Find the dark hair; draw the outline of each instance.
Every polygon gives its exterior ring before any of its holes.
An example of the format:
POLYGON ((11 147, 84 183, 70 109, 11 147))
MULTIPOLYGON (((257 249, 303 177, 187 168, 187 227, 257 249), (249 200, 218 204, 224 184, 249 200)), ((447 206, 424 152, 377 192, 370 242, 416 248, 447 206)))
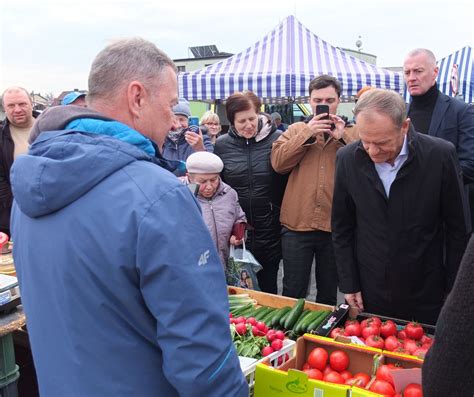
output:
POLYGON ((339 98, 341 94, 341 85, 339 81, 335 78, 331 76, 327 75, 320 75, 312 80, 309 84, 308 91, 309 89, 309 95, 311 95, 312 91, 322 89, 331 86, 334 88, 339 98))
POLYGON ((226 108, 226 115, 231 125, 234 125, 234 119, 237 112, 245 111, 253 109, 258 113, 261 106, 261 102, 259 98, 251 91, 246 91, 242 92, 237 92, 231 95, 227 98, 225 106, 226 108))

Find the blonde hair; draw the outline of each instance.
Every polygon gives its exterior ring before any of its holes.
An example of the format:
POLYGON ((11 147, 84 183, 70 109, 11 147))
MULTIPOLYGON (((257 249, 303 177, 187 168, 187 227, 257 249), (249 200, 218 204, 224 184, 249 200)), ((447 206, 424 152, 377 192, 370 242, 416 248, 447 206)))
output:
POLYGON ((209 110, 204 113, 200 120, 200 125, 202 125, 209 122, 218 123, 220 126, 220 120, 218 115, 212 111, 209 110))

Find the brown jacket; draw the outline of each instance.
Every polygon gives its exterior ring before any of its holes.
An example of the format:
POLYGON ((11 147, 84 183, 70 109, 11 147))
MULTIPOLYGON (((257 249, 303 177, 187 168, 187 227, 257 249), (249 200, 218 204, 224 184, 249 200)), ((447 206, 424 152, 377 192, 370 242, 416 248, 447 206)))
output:
MULTIPOLYGON (((325 143, 323 136, 318 136, 317 140, 312 139, 312 134, 305 122, 299 122, 291 125, 273 144, 271 159, 272 166, 276 172, 283 174, 291 172, 285 192, 281 210, 280 221, 282 225, 293 231, 311 231, 318 230, 331 232, 331 213, 334 184, 335 164, 336 153, 338 149, 344 146, 343 142, 330 138, 325 143)), ((354 127, 348 126, 345 130, 343 139, 345 143, 349 143, 357 139, 354 127)))

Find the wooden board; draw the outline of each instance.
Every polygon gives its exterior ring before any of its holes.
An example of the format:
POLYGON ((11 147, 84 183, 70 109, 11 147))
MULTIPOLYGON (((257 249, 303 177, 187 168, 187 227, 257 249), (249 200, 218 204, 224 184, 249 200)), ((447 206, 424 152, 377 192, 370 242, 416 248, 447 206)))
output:
MULTIPOLYGON (((240 294, 248 294, 249 296, 257 301, 258 305, 279 308, 287 306, 291 307, 296 303, 297 299, 292 298, 283 296, 246 289, 232 286, 227 286, 228 292, 229 295, 240 294)), ((315 310, 327 310, 334 311, 336 306, 333 306, 305 301, 304 309, 315 310)))

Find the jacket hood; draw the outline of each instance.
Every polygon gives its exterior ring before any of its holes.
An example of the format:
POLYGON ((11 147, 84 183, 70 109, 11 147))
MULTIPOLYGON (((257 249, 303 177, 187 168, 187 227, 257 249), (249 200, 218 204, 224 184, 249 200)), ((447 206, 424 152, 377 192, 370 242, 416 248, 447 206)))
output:
POLYGON ((36 120, 30 133, 29 142, 31 145, 42 132, 49 131, 63 130, 71 122, 79 118, 87 118, 110 121, 113 119, 108 118, 100 113, 91 109, 73 105, 66 106, 57 106, 46 109, 36 120))
MULTIPOLYGON (((67 108, 78 108, 73 106, 58 107, 59 111, 43 115, 36 125, 38 134, 27 155, 18 156, 11 169, 11 177, 12 189, 15 200, 22 211, 30 217, 38 217, 52 213, 70 204, 85 194, 101 181, 130 163, 139 160, 145 160, 153 162, 153 158, 142 149, 115 137, 104 135, 98 132, 90 133, 72 130, 52 131, 46 132, 42 127, 48 126, 57 128, 71 121, 71 114, 67 108), (66 113, 63 119, 58 115, 62 112, 66 113)), ((128 128, 131 134, 137 132, 117 121, 110 122, 121 126, 119 133, 123 134, 124 129, 128 128)), ((82 112, 80 116, 78 111, 73 109, 76 118, 82 116, 90 117, 91 111, 82 112)), ((97 118, 101 120, 110 120, 102 116, 97 118)), ((102 121, 98 123, 108 123, 102 121)))

